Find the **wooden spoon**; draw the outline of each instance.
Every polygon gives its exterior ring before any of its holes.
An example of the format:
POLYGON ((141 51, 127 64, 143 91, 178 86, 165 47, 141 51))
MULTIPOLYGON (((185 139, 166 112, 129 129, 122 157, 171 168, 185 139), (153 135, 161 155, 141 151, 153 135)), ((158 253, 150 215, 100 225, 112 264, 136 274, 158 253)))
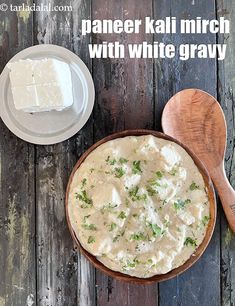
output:
POLYGON ((162 126, 164 132, 180 141, 190 148, 199 158, 205 165, 218 191, 223 208, 229 224, 235 234, 235 192, 231 186, 226 176, 224 166, 224 160, 226 145, 227 131, 225 118, 222 110, 217 100, 206 92, 196 89, 185 89, 187 90, 180 91, 169 100, 164 109, 162 117, 162 126))

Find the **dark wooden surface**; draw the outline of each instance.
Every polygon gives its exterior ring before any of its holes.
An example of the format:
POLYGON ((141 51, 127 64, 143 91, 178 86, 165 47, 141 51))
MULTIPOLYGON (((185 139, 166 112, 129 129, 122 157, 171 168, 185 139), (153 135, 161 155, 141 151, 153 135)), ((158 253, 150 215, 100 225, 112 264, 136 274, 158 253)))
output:
MULTIPOLYGON (((64 204, 65 188, 70 171, 81 154, 96 141, 113 132, 131 128, 153 128, 160 130, 160 121, 162 109, 169 98, 182 88, 197 87, 207 91, 218 98, 224 110, 228 127, 228 143, 226 157, 226 170, 229 178, 235 188, 235 104, 234 100, 235 84, 234 74, 235 70, 235 4, 233 0, 206 1, 200 0, 164 1, 138 0, 73 0, 67 1, 35 1, 39 3, 70 4, 74 7, 72 12, 35 12, 28 15, 9 12, 0 12, 0 67, 1 71, 10 58, 19 51, 34 44, 51 43, 66 47, 80 56, 88 66, 93 76, 96 89, 96 100, 93 115, 83 129, 71 139, 60 144, 51 146, 36 146, 28 144, 11 134, 1 121, 0 126, 0 306, 40 305, 44 306, 103 305, 121 306, 125 305, 150 306, 154 305, 169 306, 174 305, 199 306, 235 305, 235 240, 229 230, 220 205, 218 205, 218 217, 216 229, 209 247, 199 262, 187 272, 177 278, 163 283, 146 286, 130 285, 116 281, 95 270, 76 250, 68 231, 64 216, 64 204), (168 16, 175 16, 179 18, 191 18, 199 16, 211 19, 221 15, 231 20, 231 33, 227 35, 147 35, 143 33, 132 35, 110 35, 98 34, 90 36, 81 36, 81 20, 88 18, 100 19, 109 18, 143 18, 147 16, 161 18, 168 16), (178 45, 185 42, 193 43, 226 42, 228 46, 226 60, 219 62, 213 59, 180 61, 177 56, 174 60, 159 59, 155 60, 131 59, 97 59, 90 61, 88 53, 88 41, 98 42, 118 40, 124 43, 159 40, 178 45)), ((23 1, 15 0, 10 3, 21 4, 23 1)), ((34 1, 28 0, 28 5, 34 1)))

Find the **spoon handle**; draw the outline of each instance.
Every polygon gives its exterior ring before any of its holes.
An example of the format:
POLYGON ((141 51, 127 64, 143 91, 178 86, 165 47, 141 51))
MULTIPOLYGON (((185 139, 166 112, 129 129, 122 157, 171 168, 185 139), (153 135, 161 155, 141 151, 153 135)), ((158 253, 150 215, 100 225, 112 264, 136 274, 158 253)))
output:
POLYGON ((231 229, 232 229, 233 233, 235 233, 235 192, 228 180, 223 165, 219 167, 214 169, 212 175, 211 173, 212 179, 216 187, 223 207, 226 217, 231 229))

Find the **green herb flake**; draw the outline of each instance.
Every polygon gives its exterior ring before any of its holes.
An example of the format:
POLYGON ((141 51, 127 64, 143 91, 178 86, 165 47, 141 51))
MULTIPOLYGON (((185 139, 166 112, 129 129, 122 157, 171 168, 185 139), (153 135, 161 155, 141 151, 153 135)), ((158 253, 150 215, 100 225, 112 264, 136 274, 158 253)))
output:
POLYGON ((87 215, 85 216, 84 216, 83 220, 84 224, 91 215, 87 215))
POLYGON ((132 269, 136 267, 136 265, 140 263, 140 261, 136 258, 134 258, 133 261, 128 260, 126 264, 121 268, 124 270, 126 270, 128 268, 132 268, 132 269))
POLYGON ((104 214, 105 211, 111 211, 119 205, 115 204, 109 203, 105 205, 101 208, 102 215, 103 214, 104 214))
POLYGON ((163 222, 165 227, 169 227, 170 223, 170 221, 164 218, 164 222, 163 222))
POLYGON ((191 191, 199 189, 199 186, 195 184, 197 183, 193 182, 192 183, 189 188, 191 191))
POLYGON ((146 189, 149 196, 153 196, 157 194, 155 193, 157 193, 155 189, 154 189, 150 186, 146 186, 146 189))
POLYGON ((190 237, 186 237, 185 242, 184 240, 184 245, 187 246, 197 247, 197 245, 196 240, 190 237))
POLYGON ((131 240, 138 241, 144 241, 148 238, 143 234, 145 233, 140 232, 136 234, 132 234, 130 237, 131 240))
POLYGON ((140 165, 141 161, 139 160, 137 161, 133 161, 132 168, 132 173, 135 174, 141 174, 142 172, 140 165))
POLYGON ((119 160, 119 163, 121 164, 125 164, 129 161, 126 159, 121 157, 119 160))
POLYGON ((205 216, 203 217, 201 222, 203 226, 206 226, 210 219, 210 216, 205 216))
POLYGON ((117 242, 119 239, 119 238, 123 236, 125 232, 125 229, 124 231, 120 233, 119 231, 119 235, 118 233, 113 239, 113 242, 117 242))
POLYGON ((177 173, 177 168, 172 168, 174 169, 170 169, 172 170, 168 172, 170 175, 175 176, 177 173))
POLYGON ((82 188, 84 188, 85 187, 87 183, 87 179, 85 177, 82 181, 82 188))
POLYGON ((115 168, 115 177, 117 178, 121 178, 125 173, 126 172, 122 169, 124 168, 115 168))
POLYGON ((88 244, 90 244, 95 242, 95 237, 93 236, 89 236, 88 238, 88 242, 87 240, 88 244))
POLYGON ((126 215, 124 211, 121 211, 119 215, 118 216, 119 219, 125 219, 126 217, 126 215))
POLYGON ((109 231, 113 231, 117 226, 117 224, 113 222, 110 224, 110 228, 109 231))
POLYGON ((132 197, 136 197, 137 194, 139 190, 139 187, 137 186, 133 187, 129 192, 129 196, 132 197))
POLYGON ((125 202, 126 207, 129 207, 130 203, 130 202, 126 197, 125 202))
POLYGON ((82 227, 87 230, 96 231, 97 229, 97 227, 93 224, 82 224, 82 227))
POLYGON ((174 203, 174 207, 177 211, 178 210, 184 209, 187 204, 191 203, 191 200, 189 199, 184 200, 186 201, 179 199, 175 202, 174 203))
POLYGON ((134 187, 130 190, 129 191, 128 193, 132 200, 132 201, 136 201, 145 200, 147 199, 147 195, 145 194, 140 195, 138 194, 139 188, 140 187, 136 186, 134 187))
POLYGON ((162 233, 161 227, 160 227, 156 224, 149 223, 149 225, 153 233, 154 238, 155 237, 161 235, 162 233))
POLYGON ((82 189, 81 194, 77 193, 75 194, 76 198, 77 199, 78 199, 83 202, 87 204, 88 205, 83 205, 80 207, 85 208, 86 208, 90 206, 92 206, 93 202, 91 198, 89 198, 86 191, 84 189, 83 191, 82 189))
POLYGON ((180 227, 177 227, 177 232, 181 232, 181 231, 180 227))
POLYGON ((113 242, 117 242, 121 235, 119 234, 113 238, 113 242))
POLYGON ((149 179, 148 182, 151 186, 154 186, 161 187, 161 184, 155 179, 149 179))
POLYGON ((155 173, 158 178, 161 179, 163 177, 163 173, 160 171, 158 171, 155 173))
POLYGON ((115 158, 111 159, 110 160, 110 156, 109 156, 105 159, 106 163, 107 163, 111 165, 113 165, 117 162, 115 158))

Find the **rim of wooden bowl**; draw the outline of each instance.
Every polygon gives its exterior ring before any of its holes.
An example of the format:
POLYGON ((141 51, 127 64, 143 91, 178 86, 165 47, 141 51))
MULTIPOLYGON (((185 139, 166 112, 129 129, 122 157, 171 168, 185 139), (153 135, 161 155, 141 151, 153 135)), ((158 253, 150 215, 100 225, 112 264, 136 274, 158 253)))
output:
POLYGON ((210 241, 214 230, 216 219, 216 202, 214 190, 212 182, 206 169, 202 162, 199 159, 189 148, 177 140, 165 134, 152 130, 136 129, 134 130, 127 130, 109 135, 94 144, 80 157, 73 169, 68 182, 66 193, 66 199, 65 203, 66 217, 70 233, 81 252, 96 268, 108 275, 118 280, 140 284, 148 284, 168 280, 181 274, 191 267, 202 256, 210 241), (108 141, 129 136, 140 136, 143 135, 150 135, 171 141, 179 145, 184 148, 194 161, 197 167, 202 175, 207 188, 210 206, 210 219, 207 228, 206 234, 202 242, 188 260, 183 264, 177 268, 174 269, 165 274, 154 275, 154 276, 147 278, 137 278, 120 272, 114 271, 105 266, 94 256, 82 247, 72 227, 69 216, 68 209, 68 199, 70 190, 70 186, 75 173, 80 166, 91 152, 101 145, 108 141))

